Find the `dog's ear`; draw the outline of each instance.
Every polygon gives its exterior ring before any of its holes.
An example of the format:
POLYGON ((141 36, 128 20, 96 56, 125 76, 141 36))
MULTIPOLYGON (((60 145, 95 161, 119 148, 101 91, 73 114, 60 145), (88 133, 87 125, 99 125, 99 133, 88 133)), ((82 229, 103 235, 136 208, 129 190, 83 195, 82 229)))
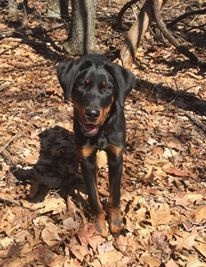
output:
POLYGON ((136 78, 134 74, 130 71, 114 63, 110 64, 108 69, 115 81, 115 85, 117 100, 118 100, 121 107, 125 106, 124 105, 125 100, 127 96, 134 87, 135 89, 136 82, 136 78))
POLYGON ((64 100, 66 100, 71 96, 72 90, 74 86, 76 74, 78 70, 78 65, 77 60, 67 60, 69 61, 62 62, 57 65, 57 74, 60 84, 63 89, 64 95, 64 100))

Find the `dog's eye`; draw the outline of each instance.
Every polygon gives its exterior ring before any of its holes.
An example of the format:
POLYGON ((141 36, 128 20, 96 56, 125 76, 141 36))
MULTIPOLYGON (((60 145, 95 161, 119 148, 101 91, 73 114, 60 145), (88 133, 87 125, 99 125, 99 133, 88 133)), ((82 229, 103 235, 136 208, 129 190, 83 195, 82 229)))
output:
POLYGON ((83 80, 79 82, 78 87, 81 89, 85 89, 90 85, 91 81, 89 80, 83 80))
POLYGON ((112 90, 112 86, 108 83, 106 82, 102 82, 100 85, 100 91, 103 92, 110 92, 112 90))

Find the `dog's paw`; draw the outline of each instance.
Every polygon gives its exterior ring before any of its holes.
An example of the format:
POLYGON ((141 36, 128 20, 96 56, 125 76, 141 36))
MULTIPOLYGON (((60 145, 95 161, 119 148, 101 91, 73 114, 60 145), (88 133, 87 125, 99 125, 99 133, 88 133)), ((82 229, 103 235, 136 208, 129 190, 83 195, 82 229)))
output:
POLYGON ((120 212, 119 208, 111 208, 110 211, 110 230, 113 235, 115 235, 119 234, 122 228, 122 221, 121 219, 120 212))
POLYGON ((104 212, 103 212, 99 214, 98 214, 95 219, 95 222, 96 228, 98 232, 101 236, 106 237, 107 235, 106 225, 105 216, 104 212))

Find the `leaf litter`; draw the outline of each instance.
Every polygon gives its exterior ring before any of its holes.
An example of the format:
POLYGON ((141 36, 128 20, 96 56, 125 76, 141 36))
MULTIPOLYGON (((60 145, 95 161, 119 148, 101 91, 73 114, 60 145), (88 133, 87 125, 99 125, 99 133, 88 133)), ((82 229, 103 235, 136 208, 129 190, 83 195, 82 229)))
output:
MULTIPOLYGON (((56 75, 55 65, 59 58, 58 52, 51 46, 44 48, 41 44, 41 38, 30 37, 30 42, 26 43, 23 39, 10 37, 1 40, 0 79, 0 132, 1 136, 0 147, 0 214, 1 218, 0 235, 0 266, 16 267, 21 266, 109 266, 146 266, 153 267, 157 266, 174 267, 178 266, 195 267, 206 267, 206 200, 205 195, 206 148, 204 126, 206 122, 205 112, 206 99, 204 74, 197 68, 189 67, 170 45, 156 45, 147 39, 138 53, 142 68, 133 65, 131 70, 141 79, 149 81, 147 90, 142 90, 142 82, 138 91, 133 91, 127 99, 125 107, 127 124, 127 140, 124 155, 124 173, 122 181, 122 199, 121 210, 123 218, 123 229, 119 237, 114 237, 109 234, 106 238, 100 236, 91 222, 86 192, 81 173, 77 168, 77 162, 72 125, 72 103, 64 104, 60 87, 56 75), (162 85, 173 90, 173 98, 165 102, 160 89, 162 85), (192 107, 196 102, 189 100, 195 96, 201 103, 202 113, 192 107), (175 94, 183 93, 176 103, 175 94)), ((101 52, 110 52, 115 46, 120 47, 123 35, 114 31, 107 21, 100 19, 97 24, 97 42, 101 52), (112 48, 108 46, 108 42, 112 35, 113 44, 112 48), (105 34, 100 32, 105 28, 105 34)), ((98 180, 101 200, 105 206, 108 198, 108 173, 105 154, 101 152, 98 156, 99 171, 98 180)), ((108 9, 107 3, 103 2, 107 17, 117 13, 124 1, 113 1, 112 6, 108 9)), ((67 35, 63 27, 58 31, 49 32, 51 36, 60 46, 67 35)), ((30 13, 29 27, 34 27, 41 23, 36 14, 30 13)), ((35 1, 35 8, 44 13, 46 8, 43 2, 35 1)), ((48 28, 57 22, 44 18, 44 25, 48 28)), ((6 22, 0 24, 1 30, 12 30, 6 22)), ((178 12, 182 12, 184 1, 180 1, 178 12)), ((101 5, 97 3, 98 14, 102 14, 101 5)), ((199 53, 204 53, 203 49, 199 49, 199 53)))

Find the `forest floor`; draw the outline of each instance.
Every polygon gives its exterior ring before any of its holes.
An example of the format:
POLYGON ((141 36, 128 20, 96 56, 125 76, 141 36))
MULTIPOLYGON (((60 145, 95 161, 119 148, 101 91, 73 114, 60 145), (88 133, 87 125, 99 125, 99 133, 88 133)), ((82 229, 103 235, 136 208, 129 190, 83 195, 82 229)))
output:
MULTIPOLYGON (((18 22, 8 19, 6 7, 1 0, 0 13, 0 206, 0 266, 8 267, 37 266, 65 267, 87 266, 100 267, 125 266, 174 267, 178 266, 199 267, 206 267, 206 104, 206 74, 205 70, 193 65, 176 51, 166 40, 161 42, 153 36, 154 31, 148 31, 137 55, 137 61, 130 70, 140 78, 139 85, 126 100, 127 139, 124 155, 124 173, 122 181, 122 191, 121 210, 123 218, 123 229, 119 237, 113 237, 109 232, 106 238, 99 236, 90 220, 90 213, 81 172, 75 173, 74 160, 76 155, 72 125, 72 103, 64 104, 61 89, 56 76, 56 63, 63 58, 62 45, 67 35, 62 21, 46 18, 46 1, 29 1, 30 12, 28 18, 27 35, 24 29, 20 31, 18 22)), ((115 20, 118 12, 125 1, 111 1, 111 6, 105 1, 98 1, 97 12, 97 45, 100 52, 105 53, 112 58, 120 48, 126 32, 116 31, 115 20)), ((206 23, 206 16, 200 15, 187 18, 174 29, 176 36, 190 44, 190 49, 205 59, 206 55, 206 26, 196 27, 206 23)), ((201 1, 181 1, 170 1, 163 11, 164 18, 168 21, 187 10, 200 8, 201 1)), ((106 205, 108 197, 108 177, 104 158, 100 156, 98 181, 101 200, 106 205)))

